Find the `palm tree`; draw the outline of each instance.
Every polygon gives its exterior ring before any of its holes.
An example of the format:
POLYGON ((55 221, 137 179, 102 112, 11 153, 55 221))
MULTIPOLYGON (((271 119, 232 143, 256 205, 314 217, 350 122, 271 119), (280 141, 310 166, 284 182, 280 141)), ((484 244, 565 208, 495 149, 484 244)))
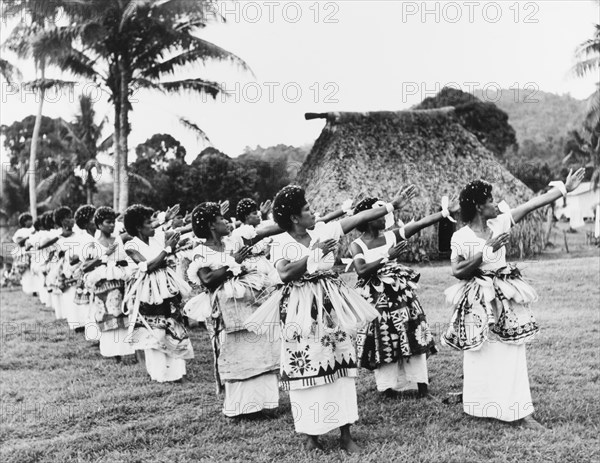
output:
POLYGON ((167 93, 193 92, 210 94, 213 98, 225 90, 217 83, 199 77, 172 81, 172 75, 190 65, 204 63, 209 60, 230 61, 237 64, 244 70, 249 69, 245 62, 231 53, 193 34, 205 26, 209 19, 206 14, 208 1, 171 0, 81 0, 77 2, 64 2, 63 7, 72 20, 70 26, 56 27, 44 32, 44 40, 39 42, 40 49, 56 46, 59 50, 70 46, 69 58, 61 61, 62 69, 96 80, 108 93, 114 108, 114 116, 116 159, 114 193, 119 202, 115 204, 117 210, 124 210, 128 205, 127 171, 128 137, 130 132, 129 113, 132 109, 130 99, 133 92, 138 89, 152 89, 167 93))
MULTIPOLYGON (((578 157, 576 151, 580 151, 593 168, 591 181, 595 190, 600 182, 600 82, 596 82, 596 91, 588 98, 588 112, 583 126, 583 130, 589 138, 589 142, 585 141, 578 133, 573 134, 572 139, 576 141, 579 145, 580 149, 571 151, 567 157, 568 158, 578 157)), ((596 24, 594 34, 592 38, 585 41, 577 48, 575 55, 578 61, 573 69, 576 75, 580 77, 584 77, 590 74, 598 76, 600 72, 600 24, 596 24)))
POLYGON ((87 95, 81 95, 79 99, 79 109, 73 122, 69 123, 61 118, 57 119, 61 130, 61 139, 64 145, 64 151, 70 153, 68 161, 61 166, 52 174, 40 183, 37 190, 38 195, 46 197, 46 205, 50 203, 59 205, 69 193, 70 188, 76 176, 83 176, 86 193, 86 203, 91 204, 93 200, 93 194, 95 187, 94 169, 99 174, 103 168, 111 168, 97 161, 97 155, 106 152, 113 146, 113 135, 101 138, 107 120, 103 119, 98 125, 95 121, 95 113, 91 97, 87 95))
MULTIPOLYGON (((28 59, 33 58, 35 65, 37 77, 34 81, 26 82, 23 87, 37 90, 38 106, 30 150, 30 159, 28 173, 30 212, 34 219, 37 217, 36 175, 36 168, 38 145, 45 95, 48 90, 54 88, 60 89, 73 86, 75 82, 70 82, 46 78, 46 68, 51 60, 58 60, 62 54, 61 50, 55 48, 53 56, 37 52, 35 44, 45 29, 52 27, 58 11, 54 2, 45 2, 44 6, 35 10, 31 9, 30 1, 6 1, 10 10, 28 14, 22 14, 20 21, 10 34, 3 46, 17 55, 21 59, 28 59)), ((4 60, 2 64, 3 73, 12 71, 10 64, 4 60)))

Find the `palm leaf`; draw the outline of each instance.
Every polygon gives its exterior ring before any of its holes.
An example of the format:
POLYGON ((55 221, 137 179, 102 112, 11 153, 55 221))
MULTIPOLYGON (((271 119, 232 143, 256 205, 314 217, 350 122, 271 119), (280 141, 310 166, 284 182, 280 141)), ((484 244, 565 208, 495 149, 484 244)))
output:
POLYGON ((159 88, 165 92, 172 93, 178 93, 186 91, 202 93, 208 94, 215 99, 221 93, 227 94, 226 90, 218 83, 201 79, 185 79, 183 80, 168 82, 163 82, 159 84, 159 88))
POLYGON ((203 141, 211 143, 210 140, 206 134, 199 126, 187 119, 183 117, 179 117, 179 122, 186 128, 190 130, 195 134, 198 141, 203 141))
POLYGON ((6 80, 10 84, 14 83, 15 77, 19 80, 22 80, 22 75, 18 68, 10 63, 10 62, 4 59, 0 58, 0 73, 6 80))
POLYGON ((101 153, 107 151, 113 146, 114 142, 114 134, 111 133, 111 134, 106 137, 98 146, 97 150, 101 153))
POLYGON ((250 72, 254 75, 249 67, 244 60, 222 48, 205 40, 191 36, 185 38, 190 40, 190 49, 163 62, 157 64, 146 69, 141 72, 141 76, 152 79, 157 79, 162 75, 174 73, 176 67, 182 66, 200 61, 204 63, 208 60, 215 60, 222 61, 229 60, 237 64, 243 69, 250 72))
POLYGON ((67 88, 68 89, 73 89, 77 83, 73 81, 68 81, 53 79, 43 78, 45 79, 38 79, 24 83, 23 86, 27 89, 43 90, 45 91, 52 88, 61 89, 67 88))
POLYGON ((128 172, 128 178, 135 181, 135 183, 139 183, 140 184, 145 188, 149 190, 150 190, 154 189, 152 184, 149 180, 142 176, 138 174, 132 172, 128 172))

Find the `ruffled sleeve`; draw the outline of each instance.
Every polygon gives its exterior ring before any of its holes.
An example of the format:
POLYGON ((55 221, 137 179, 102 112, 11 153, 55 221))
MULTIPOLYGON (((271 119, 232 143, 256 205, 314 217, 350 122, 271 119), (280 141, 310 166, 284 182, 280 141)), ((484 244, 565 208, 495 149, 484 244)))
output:
POLYGON ((488 220, 487 224, 492 231, 494 237, 499 235, 510 231, 512 225, 512 221, 511 212, 506 212, 508 213, 499 214, 496 218, 488 220))

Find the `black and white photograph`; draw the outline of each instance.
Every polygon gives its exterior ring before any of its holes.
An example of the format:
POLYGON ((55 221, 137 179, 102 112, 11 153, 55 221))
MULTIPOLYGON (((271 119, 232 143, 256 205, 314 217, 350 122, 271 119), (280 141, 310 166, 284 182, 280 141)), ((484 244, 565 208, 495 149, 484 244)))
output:
POLYGON ((0 460, 7 463, 68 462, 145 463, 239 462, 574 463, 600 461, 600 0, 416 1, 390 0, 0 0, 0 460))

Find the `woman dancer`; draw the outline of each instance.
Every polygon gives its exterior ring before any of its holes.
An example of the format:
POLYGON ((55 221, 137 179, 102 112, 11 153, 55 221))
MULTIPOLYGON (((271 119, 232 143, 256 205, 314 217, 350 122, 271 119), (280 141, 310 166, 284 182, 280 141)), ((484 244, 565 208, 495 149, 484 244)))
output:
MULTIPOLYGON (((121 238, 113 236, 116 214, 111 207, 99 207, 95 212, 93 219, 100 233, 94 242, 94 246, 90 248, 84 266, 86 288, 93 296, 93 322, 98 331, 100 352, 103 357, 114 357, 118 363, 123 356, 135 354, 135 349, 127 342, 127 317, 122 311, 122 303, 124 294, 125 284, 131 273, 127 263, 127 256, 121 238)), ((87 326, 86 332, 91 328, 87 326)))
POLYGON ((536 429, 544 429, 532 416, 534 409, 531 398, 527 368, 525 343, 532 340, 539 328, 529 306, 538 298, 535 291, 523 280, 517 268, 506 263, 506 250, 511 226, 521 220, 530 212, 551 203, 576 188, 583 180, 584 168, 574 173, 570 172, 565 184, 552 182, 558 186, 514 209, 501 213, 492 196, 492 185, 478 179, 466 185, 460 195, 461 216, 466 225, 453 234, 451 242, 452 252, 451 258, 452 274, 462 282, 446 290, 447 301, 453 305, 453 314, 450 326, 442 337, 442 342, 456 349, 464 351, 463 374, 463 408, 465 413, 478 417, 494 418, 506 422, 518 422, 524 426, 536 429))
MULTIPOLYGON (((223 413, 229 417, 253 413, 278 407, 279 395, 276 373, 279 365, 279 346, 266 337, 258 337, 244 329, 243 322, 258 306, 257 301, 259 294, 272 284, 269 268, 264 269, 249 258, 252 247, 246 245, 233 249, 232 242, 223 240, 229 233, 228 222, 224 219, 219 204, 210 202, 199 204, 192 213, 192 225, 195 236, 207 240, 193 250, 193 260, 188 269, 188 278, 193 282, 206 288, 207 292, 197 297, 193 304, 188 304, 189 317, 206 321, 210 333, 215 361, 215 375, 218 393, 224 391, 223 413)), ((259 232, 254 231, 253 236, 249 238, 250 243, 255 243, 282 230, 276 226, 269 226, 259 232)))
POLYGON ((137 266, 134 275, 127 285, 124 300, 130 315, 129 326, 130 341, 136 350, 145 350, 146 369, 152 379, 159 382, 181 381, 186 373, 185 360, 194 356, 191 343, 183 323, 180 305, 182 296, 190 291, 189 285, 167 265, 167 259, 173 252, 180 238, 177 232, 167 235, 159 229, 155 230, 152 226, 153 209, 140 205, 132 205, 125 211, 124 220, 125 229, 132 238, 125 246, 131 264, 137 266))
POLYGON ((13 271, 20 282, 24 293, 31 296, 36 291, 35 287, 33 274, 30 268, 31 260, 31 256, 27 251, 27 246, 28 240, 34 231, 32 226, 33 222, 31 214, 27 213, 23 213, 18 217, 19 228, 15 233, 12 238, 17 247, 13 250, 13 271))
MULTIPOLYGON (((391 395, 401 391, 418 388, 419 396, 425 397, 428 393, 427 357, 437 351, 427 320, 416 293, 420 274, 396 261, 406 246, 406 240, 421 230, 438 222, 449 215, 446 198, 443 202, 442 212, 436 213, 401 228, 382 232, 393 224, 393 216, 383 217, 356 227, 363 233, 350 247, 358 277, 357 289, 379 311, 380 316, 359 333, 357 340, 357 354, 360 366, 374 371, 378 391, 391 395)), ((355 213, 381 206, 382 202, 373 197, 362 200, 355 208, 355 213)))
POLYGON ((280 320, 282 339, 280 369, 282 389, 289 390, 296 432, 307 435, 307 450, 320 449, 319 436, 337 428, 341 431, 340 447, 350 453, 360 450, 350 434, 350 427, 358 418, 357 396, 354 379, 357 373, 356 355, 352 340, 357 331, 380 314, 354 290, 348 286, 331 270, 334 264, 333 252, 340 237, 359 225, 376 219, 405 205, 414 195, 414 186, 409 187, 387 205, 359 213, 344 219, 315 227, 315 217, 305 198, 305 191, 297 185, 289 185, 281 190, 274 199, 273 213, 276 223, 287 232, 277 236, 272 244, 271 257, 284 285, 269 298, 246 323, 247 328, 261 333, 280 320))
POLYGON ((53 221, 55 225, 59 227, 59 235, 58 239, 54 245, 54 252, 50 261, 47 279, 48 284, 52 297, 52 303, 54 307, 57 318, 66 318, 70 328, 75 329, 80 326, 79 320, 74 317, 74 299, 76 291, 75 285, 76 281, 73 277, 71 266, 71 259, 74 255, 77 244, 74 238, 73 226, 74 226, 73 214, 70 208, 65 205, 54 210, 53 215, 53 221))
POLYGON ((96 226, 94 222, 94 215, 96 208, 91 205, 83 205, 77 209, 74 216, 76 228, 74 239, 77 244, 76 254, 72 260, 73 268, 73 277, 76 278, 74 302, 73 308, 74 312, 72 316, 79 326, 75 331, 84 331, 86 340, 97 340, 94 317, 93 305, 91 302, 91 296, 89 291, 85 286, 84 279, 83 264, 88 254, 93 247, 96 230, 96 226))
MULTIPOLYGON (((40 280, 39 292, 40 302, 50 309, 54 308, 50 287, 49 289, 48 273, 51 267, 53 257, 55 250, 54 244, 58 241, 60 231, 55 228, 54 224, 52 211, 46 211, 40 217, 40 232, 36 234, 34 241, 34 257, 35 261, 32 267, 35 274, 37 274, 40 280)), ((55 315, 57 319, 62 318, 62 314, 57 313, 55 308, 55 315)))

